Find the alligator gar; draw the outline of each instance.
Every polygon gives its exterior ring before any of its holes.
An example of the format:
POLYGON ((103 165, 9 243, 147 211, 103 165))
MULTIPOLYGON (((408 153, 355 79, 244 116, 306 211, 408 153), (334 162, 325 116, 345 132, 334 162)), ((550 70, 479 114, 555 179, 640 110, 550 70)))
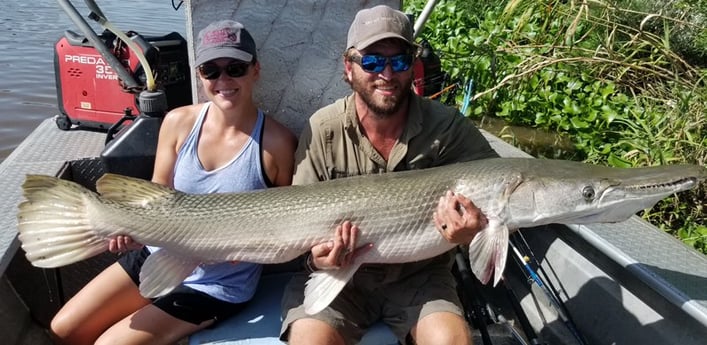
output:
POLYGON ((72 182, 48 176, 28 175, 23 185, 25 200, 19 205, 18 220, 19 239, 29 261, 37 267, 59 267, 105 252, 109 239, 119 235, 128 235, 138 242, 163 248, 148 257, 142 269, 140 290, 147 298, 164 294, 180 283, 197 265, 210 262, 243 261, 267 264, 287 262, 310 250, 313 245, 333 239, 335 227, 347 219, 360 227, 359 243, 372 243, 373 247, 346 268, 314 272, 305 291, 306 312, 315 313, 328 305, 363 263, 402 263, 430 258, 454 248, 434 229, 433 214, 440 198, 448 189, 468 197, 487 216, 488 224, 472 241, 469 252, 473 272, 483 283, 498 282, 505 267, 509 233, 516 229, 552 223, 573 224, 622 221, 671 194, 692 188, 707 177, 707 169, 693 164, 622 169, 568 161, 521 158, 493 158, 426 169, 329 180, 308 185, 283 187, 239 193, 190 195, 147 181, 110 174, 104 175, 97 183, 98 194, 72 182))

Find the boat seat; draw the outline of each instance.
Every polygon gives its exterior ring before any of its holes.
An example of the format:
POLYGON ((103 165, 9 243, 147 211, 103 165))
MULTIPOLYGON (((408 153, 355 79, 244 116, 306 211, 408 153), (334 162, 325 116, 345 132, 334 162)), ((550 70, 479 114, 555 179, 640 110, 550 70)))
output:
MULTIPOLYGON (((261 345, 284 344, 278 339, 281 325, 281 309, 280 304, 284 289, 292 274, 291 272, 280 272, 263 274, 257 291, 250 303, 241 312, 211 328, 200 331, 190 336, 189 345, 206 344, 233 345, 261 345)), ((359 345, 394 345, 398 344, 397 338, 385 324, 380 322, 373 325, 364 336, 359 345)))

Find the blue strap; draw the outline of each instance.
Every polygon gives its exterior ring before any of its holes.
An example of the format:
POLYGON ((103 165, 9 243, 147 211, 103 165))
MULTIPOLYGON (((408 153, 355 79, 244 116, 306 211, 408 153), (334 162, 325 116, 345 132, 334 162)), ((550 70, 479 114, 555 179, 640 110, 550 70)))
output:
POLYGON ((464 92, 464 97, 462 106, 461 110, 461 114, 466 116, 466 112, 471 102, 471 96, 473 92, 473 79, 469 79, 469 81, 465 87, 464 92))

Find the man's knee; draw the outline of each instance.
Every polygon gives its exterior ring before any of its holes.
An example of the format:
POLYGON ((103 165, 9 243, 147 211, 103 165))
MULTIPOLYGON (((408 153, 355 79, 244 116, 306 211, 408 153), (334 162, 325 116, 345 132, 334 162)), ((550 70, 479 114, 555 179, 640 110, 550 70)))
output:
POLYGON ((291 323, 287 332, 287 340, 289 345, 312 344, 342 345, 345 344, 342 336, 337 330, 327 323, 323 321, 311 318, 302 318, 291 323))
POLYGON ((467 344, 472 345, 472 340, 471 331, 468 324, 463 317, 453 313, 447 312, 437 312, 428 315, 418 321, 417 325, 412 329, 411 334, 416 344, 422 345, 435 344, 459 344, 463 345, 467 344))

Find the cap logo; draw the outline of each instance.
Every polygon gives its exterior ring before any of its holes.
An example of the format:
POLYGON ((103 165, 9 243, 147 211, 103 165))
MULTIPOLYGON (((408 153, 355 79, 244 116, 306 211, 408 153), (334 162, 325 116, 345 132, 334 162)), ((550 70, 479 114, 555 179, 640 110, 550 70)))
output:
POLYGON ((235 32, 226 28, 221 30, 217 30, 205 33, 202 39, 202 44, 209 45, 220 45, 229 43, 234 44, 240 44, 240 36, 239 32, 235 32))
POLYGON ((380 21, 390 21, 395 23, 396 24, 400 24, 400 23, 396 18, 390 17, 381 17, 379 18, 375 18, 375 19, 363 22, 363 25, 371 25, 376 23, 380 21))

